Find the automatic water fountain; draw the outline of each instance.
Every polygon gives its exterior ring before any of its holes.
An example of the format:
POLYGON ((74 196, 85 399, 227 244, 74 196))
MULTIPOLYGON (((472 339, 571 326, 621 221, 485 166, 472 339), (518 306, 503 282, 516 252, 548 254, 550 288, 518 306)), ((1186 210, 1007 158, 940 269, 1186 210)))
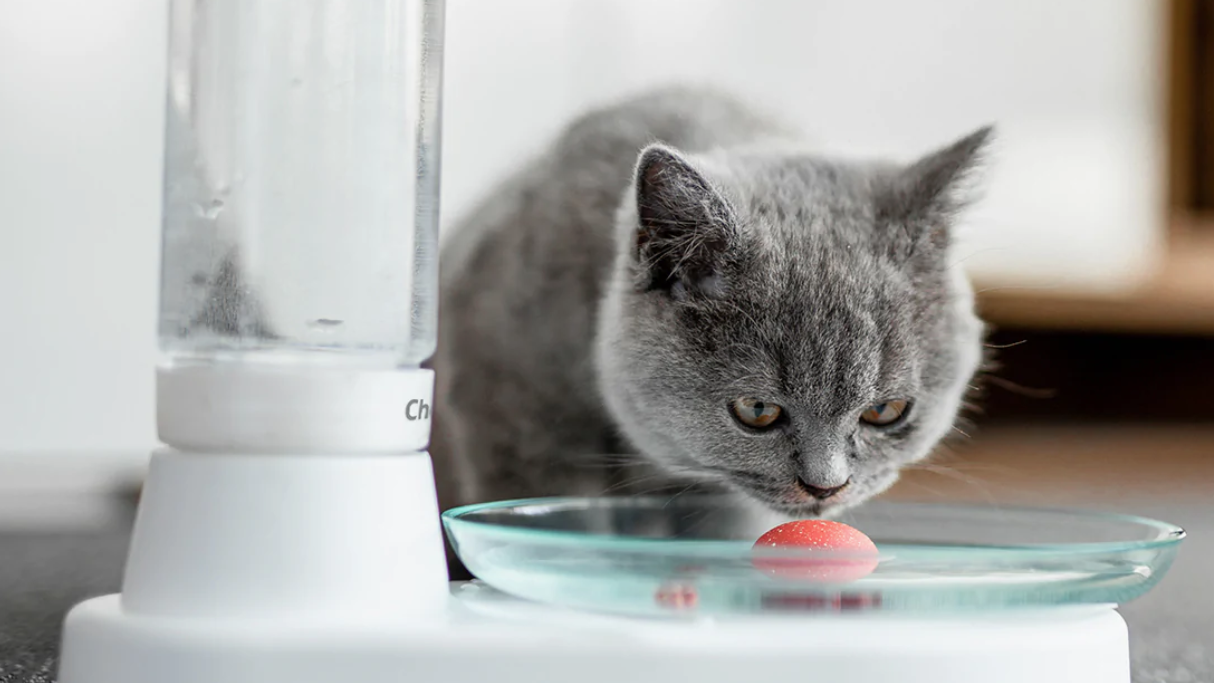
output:
POLYGON ((67 616, 60 674, 61 683, 227 683, 557 681, 658 683, 809 676, 856 681, 1129 683, 1128 638, 1115 604, 1147 592, 1165 572, 1184 533, 1171 525, 1135 518, 1041 512, 873 505, 854 518, 881 546, 881 563, 871 576, 842 587, 755 572, 746 535, 710 520, 732 509, 721 499, 571 499, 492 503, 448 512, 444 521, 462 559, 486 583, 448 584, 438 506, 427 447, 433 400, 433 374, 420 366, 434 351, 437 309, 437 212, 443 6, 442 0, 172 0, 168 82, 157 418, 163 449, 153 454, 120 594, 85 601, 67 616), (687 528, 674 538, 646 536, 647 518, 676 516, 687 528))

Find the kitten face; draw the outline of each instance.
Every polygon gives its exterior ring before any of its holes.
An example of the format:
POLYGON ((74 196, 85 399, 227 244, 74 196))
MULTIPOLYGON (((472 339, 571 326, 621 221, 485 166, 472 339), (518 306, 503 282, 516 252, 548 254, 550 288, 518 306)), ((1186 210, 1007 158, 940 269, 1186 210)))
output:
POLYGON ((950 224, 960 207, 958 190, 990 132, 986 128, 910 166, 841 164, 808 157, 759 151, 688 157, 665 147, 650 147, 639 158, 635 189, 620 209, 620 252, 601 315, 596 359, 605 401, 627 438, 648 458, 675 473, 723 483, 778 511, 792 515, 829 514, 868 499, 894 483, 902 466, 924 458, 950 430, 981 355, 982 326, 973 313, 973 296, 965 279, 949 261, 950 224))

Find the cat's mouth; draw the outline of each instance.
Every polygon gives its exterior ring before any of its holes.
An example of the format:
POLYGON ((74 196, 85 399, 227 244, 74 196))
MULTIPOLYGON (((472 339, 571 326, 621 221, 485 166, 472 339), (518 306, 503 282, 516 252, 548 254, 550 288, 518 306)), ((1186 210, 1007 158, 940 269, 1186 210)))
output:
POLYGON ((786 504, 775 502, 768 500, 761 501, 776 512, 797 519, 817 518, 825 516, 824 511, 825 506, 821 503, 815 503, 804 505, 786 504))
POLYGON ((831 518, 853 506, 856 502, 840 500, 818 501, 802 504, 775 502, 767 499, 762 501, 775 511, 797 519, 810 518, 831 518))
POLYGON ((826 499, 819 499, 809 495, 795 482, 785 485, 764 482, 740 481, 734 480, 734 485, 743 492, 774 511, 794 518, 827 517, 850 506, 844 495, 836 495, 826 499))

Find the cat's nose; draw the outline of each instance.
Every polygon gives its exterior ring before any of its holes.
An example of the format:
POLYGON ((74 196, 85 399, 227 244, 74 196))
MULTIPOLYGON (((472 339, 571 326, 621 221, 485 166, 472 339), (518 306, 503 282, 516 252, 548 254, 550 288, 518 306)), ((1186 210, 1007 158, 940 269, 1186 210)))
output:
POLYGON ((841 484, 834 486, 828 486, 824 487, 811 484, 798 475, 797 482, 800 488, 814 498, 820 500, 824 500, 833 496, 848 486, 851 480, 850 477, 841 484))

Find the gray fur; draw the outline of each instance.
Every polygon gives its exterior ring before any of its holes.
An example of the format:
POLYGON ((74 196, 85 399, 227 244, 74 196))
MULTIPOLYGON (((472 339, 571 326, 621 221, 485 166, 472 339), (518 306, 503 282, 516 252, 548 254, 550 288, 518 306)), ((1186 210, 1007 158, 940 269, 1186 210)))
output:
POLYGON ((900 467, 926 457, 950 430, 981 356, 983 326, 974 315, 971 288, 950 260, 950 226, 967 198, 963 187, 990 132, 986 128, 912 164, 840 161, 815 155, 796 142, 789 129, 718 93, 674 88, 645 94, 587 114, 573 123, 551 148, 502 185, 459 226, 443 253, 434 454, 443 506, 514 497, 636 491, 685 482, 728 487, 783 515, 831 514, 877 494, 895 481, 900 467), (784 406, 786 420, 761 434, 740 426, 727 407, 739 397, 758 397, 784 406), (886 430, 862 425, 857 418, 867 405, 896 397, 914 400, 906 423, 886 430), (851 480, 843 491, 823 502, 806 495, 796 478, 824 487, 851 480))

